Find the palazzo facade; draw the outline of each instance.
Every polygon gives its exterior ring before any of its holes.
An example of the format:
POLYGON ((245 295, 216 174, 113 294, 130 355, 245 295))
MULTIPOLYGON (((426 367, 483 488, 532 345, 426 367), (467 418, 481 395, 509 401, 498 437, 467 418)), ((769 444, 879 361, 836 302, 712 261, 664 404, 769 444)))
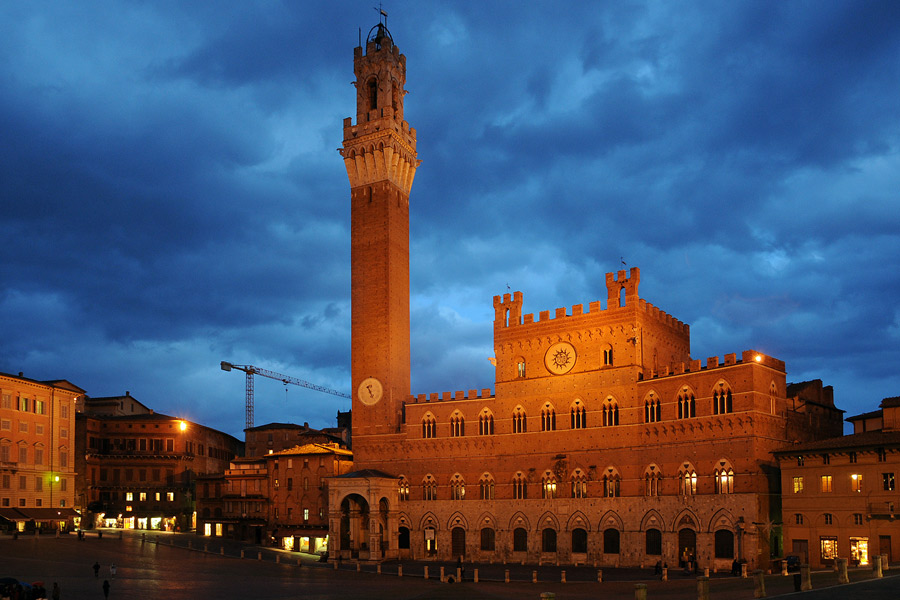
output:
POLYGON ((403 118, 406 57, 400 54, 384 24, 378 24, 353 54, 358 116, 344 120, 343 158, 351 185, 353 442, 354 472, 329 480, 330 556, 374 560, 398 558, 577 563, 626 566, 695 559, 702 566, 729 567, 735 558, 763 568, 780 552, 780 476, 772 451, 793 442, 841 435, 841 415, 827 394, 808 402, 790 396, 783 361, 752 350, 699 360, 690 357, 690 327, 644 300, 639 293, 640 269, 607 273, 604 299, 526 315, 521 291, 494 297, 495 388, 410 395, 409 276, 409 223, 410 191, 417 166, 416 133, 403 118))

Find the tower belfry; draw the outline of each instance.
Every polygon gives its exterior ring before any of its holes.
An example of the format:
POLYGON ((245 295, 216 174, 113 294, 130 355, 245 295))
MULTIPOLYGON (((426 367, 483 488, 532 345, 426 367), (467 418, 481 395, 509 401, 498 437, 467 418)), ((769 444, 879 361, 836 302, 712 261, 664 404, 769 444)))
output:
POLYGON ((397 433, 401 420, 402 404, 410 392, 409 269, 409 195, 417 166, 416 133, 403 118, 406 57, 400 53, 384 23, 380 22, 370 30, 364 47, 354 48, 354 70, 357 101, 356 124, 349 118, 344 119, 344 140, 340 152, 344 160, 351 188, 352 332, 353 434, 355 439, 368 435, 397 433))

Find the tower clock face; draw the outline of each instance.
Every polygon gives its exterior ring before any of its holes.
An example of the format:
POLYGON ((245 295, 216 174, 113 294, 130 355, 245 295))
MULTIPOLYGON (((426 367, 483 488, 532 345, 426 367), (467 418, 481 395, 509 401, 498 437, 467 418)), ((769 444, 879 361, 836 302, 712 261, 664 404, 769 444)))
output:
POLYGON ((572 344, 565 342, 557 342, 550 347, 546 353, 544 359, 545 366, 550 373, 557 375, 568 373, 574 366, 576 361, 576 351, 572 344))
POLYGON ((375 404, 381 399, 383 392, 383 387, 380 381, 375 378, 371 377, 362 381, 359 386, 357 394, 360 401, 365 405, 370 406, 375 404))

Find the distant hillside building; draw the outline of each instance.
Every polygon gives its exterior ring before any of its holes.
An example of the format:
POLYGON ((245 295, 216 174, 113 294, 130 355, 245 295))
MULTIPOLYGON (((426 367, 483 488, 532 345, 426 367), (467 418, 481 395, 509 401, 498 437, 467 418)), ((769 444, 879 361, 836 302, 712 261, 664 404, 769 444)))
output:
POLYGON ((243 443, 230 435, 196 423, 154 412, 126 393, 123 397, 84 399, 84 412, 77 414, 78 473, 79 505, 87 519, 85 527, 98 526, 186 531, 195 528, 195 477, 205 474, 221 474, 235 457, 243 454, 243 443))
POLYGON ((0 527, 20 531, 66 529, 76 524, 77 514, 73 510, 75 503, 75 468, 76 446, 75 408, 85 391, 65 380, 38 381, 19 375, 0 373, 0 527))
POLYGON ((849 558, 852 564, 867 565, 875 554, 887 554, 889 561, 900 555, 900 490, 897 480, 900 475, 900 396, 882 400, 879 410, 847 418, 854 426, 854 434, 788 446, 776 452, 782 478, 785 551, 814 566, 831 566, 837 557, 849 558))
POLYGON ((357 119, 345 118, 342 154, 351 187, 353 445, 355 472, 330 480, 330 554, 372 560, 401 557, 631 565, 696 559, 702 566, 729 567, 736 558, 764 568, 780 551, 780 478, 772 451, 796 440, 806 442, 841 433, 841 413, 825 395, 814 404, 790 396, 783 361, 754 350, 699 360, 690 356, 690 327, 644 300, 639 294, 640 272, 637 268, 607 274, 603 299, 526 315, 521 291, 493 297, 495 388, 410 395, 409 232, 410 191, 417 167, 416 132, 404 118, 406 62, 383 23, 370 30, 365 46, 354 49, 357 119))

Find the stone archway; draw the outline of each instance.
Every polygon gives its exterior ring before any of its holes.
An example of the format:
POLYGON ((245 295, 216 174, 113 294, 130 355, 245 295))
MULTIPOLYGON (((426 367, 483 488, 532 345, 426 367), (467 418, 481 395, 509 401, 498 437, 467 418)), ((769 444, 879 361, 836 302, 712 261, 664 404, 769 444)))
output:
POLYGON ((349 551, 349 558, 360 558, 360 552, 369 553, 369 542, 370 518, 369 503, 360 494, 350 494, 342 500, 340 507, 340 528, 339 533, 341 550, 349 551))

